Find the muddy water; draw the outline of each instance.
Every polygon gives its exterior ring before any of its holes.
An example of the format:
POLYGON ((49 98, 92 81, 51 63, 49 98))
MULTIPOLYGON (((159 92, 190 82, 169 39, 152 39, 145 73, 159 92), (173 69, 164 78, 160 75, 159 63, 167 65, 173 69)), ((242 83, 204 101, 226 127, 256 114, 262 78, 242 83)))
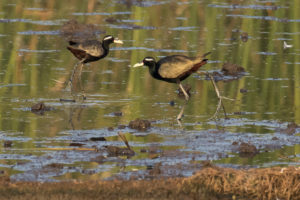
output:
POLYGON ((264 167, 280 165, 300 165, 300 129, 287 130, 288 124, 293 123, 300 124, 300 10, 298 1, 213 1, 89 1, 83 4, 81 0, 58 1, 35 1, 1 0, 0 7, 0 164, 1 173, 9 174, 12 180, 47 181, 70 180, 74 179, 89 180, 136 176, 144 178, 151 177, 152 169, 159 168, 158 172, 163 176, 188 176, 201 167, 201 161, 210 160, 217 165, 233 167, 264 167), (236 100, 224 102, 229 119, 225 120, 221 113, 217 121, 210 119, 216 109, 218 101, 211 83, 203 77, 195 75, 184 81, 192 86, 192 96, 185 110, 181 128, 175 119, 184 101, 176 96, 177 85, 156 81, 150 76, 146 68, 133 68, 128 67, 148 56, 158 58, 173 54, 183 54, 192 56, 212 50, 208 63, 200 70, 212 72, 218 71, 226 61, 245 67, 246 73, 242 78, 232 81, 221 81, 217 83, 223 95, 236 100), (71 98, 70 94, 64 90, 64 82, 69 78, 73 67, 77 61, 66 49, 67 42, 59 35, 60 27, 71 18, 83 23, 96 24, 98 28, 123 40, 123 45, 114 45, 109 55, 104 59, 84 67, 82 78, 87 97, 84 102, 59 102, 60 98, 71 98), (109 156, 104 146, 110 145, 126 147, 117 134, 120 130, 124 133, 135 153, 134 157, 109 156), (137 118, 149 119, 153 127, 146 131, 138 131, 119 125, 125 125, 137 118), (254 156, 244 157, 239 154, 239 145, 243 142, 253 144, 260 152, 254 156), (53 108, 39 116, 31 112, 31 106, 41 101, 53 108), (90 139, 104 137, 106 141, 95 141, 90 139), (284 41, 293 47, 284 48, 284 41), (244 32, 248 34, 247 38, 242 37, 244 32))

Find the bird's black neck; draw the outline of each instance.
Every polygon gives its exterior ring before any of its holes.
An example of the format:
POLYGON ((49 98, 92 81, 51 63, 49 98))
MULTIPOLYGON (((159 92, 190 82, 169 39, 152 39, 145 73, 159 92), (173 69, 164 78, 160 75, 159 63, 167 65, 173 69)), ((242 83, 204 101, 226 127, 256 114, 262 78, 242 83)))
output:
POLYGON ((158 68, 157 64, 153 62, 154 63, 150 63, 147 65, 149 69, 149 72, 153 78, 157 79, 161 79, 161 77, 158 72, 159 69, 158 68))
POLYGON ((109 52, 109 48, 110 42, 103 41, 102 44, 102 46, 104 50, 104 55, 106 56, 109 52))

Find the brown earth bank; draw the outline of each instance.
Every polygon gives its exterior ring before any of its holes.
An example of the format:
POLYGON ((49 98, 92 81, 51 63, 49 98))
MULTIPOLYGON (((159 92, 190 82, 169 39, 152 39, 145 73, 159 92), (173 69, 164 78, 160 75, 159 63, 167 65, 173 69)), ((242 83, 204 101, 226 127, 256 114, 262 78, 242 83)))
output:
POLYGON ((226 200, 233 199, 258 199, 263 200, 280 199, 289 200, 300 199, 300 168, 292 167, 282 168, 278 167, 261 169, 256 169, 240 170, 228 168, 221 168, 212 166, 208 166, 199 171, 193 176, 185 178, 169 178, 167 179, 159 178, 151 180, 123 180, 101 181, 71 182, 46 183, 30 182, 11 182, 7 176, 2 176, 0 180, 0 199, 28 199, 32 200, 37 199, 41 200, 50 199, 62 200, 67 199, 83 200, 88 199, 188 199, 198 199, 213 200, 222 199, 226 200))

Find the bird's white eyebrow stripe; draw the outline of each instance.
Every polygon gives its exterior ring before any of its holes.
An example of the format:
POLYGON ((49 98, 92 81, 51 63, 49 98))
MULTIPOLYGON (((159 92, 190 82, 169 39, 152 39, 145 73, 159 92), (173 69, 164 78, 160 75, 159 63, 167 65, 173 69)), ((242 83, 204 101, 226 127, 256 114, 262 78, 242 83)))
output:
POLYGON ((151 58, 145 58, 145 61, 153 61, 153 59, 151 58))
POLYGON ((111 37, 113 36, 109 36, 104 38, 105 40, 113 38, 111 37))

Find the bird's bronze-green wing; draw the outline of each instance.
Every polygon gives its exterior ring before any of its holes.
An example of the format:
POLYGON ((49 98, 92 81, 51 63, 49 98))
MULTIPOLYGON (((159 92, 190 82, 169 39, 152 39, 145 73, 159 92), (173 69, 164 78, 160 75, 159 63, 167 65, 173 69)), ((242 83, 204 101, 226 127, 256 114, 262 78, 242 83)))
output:
POLYGON ((92 56, 98 57, 98 56, 102 55, 104 50, 103 51, 102 44, 102 43, 96 40, 90 40, 74 45, 72 45, 72 49, 73 48, 84 51, 88 54, 92 56))
POLYGON ((178 55, 174 55, 172 56, 168 56, 160 60, 159 60, 157 64, 160 65, 159 71, 158 71, 161 77, 166 78, 177 78, 184 74, 193 68, 194 64, 194 58, 190 58, 186 56, 178 55))

